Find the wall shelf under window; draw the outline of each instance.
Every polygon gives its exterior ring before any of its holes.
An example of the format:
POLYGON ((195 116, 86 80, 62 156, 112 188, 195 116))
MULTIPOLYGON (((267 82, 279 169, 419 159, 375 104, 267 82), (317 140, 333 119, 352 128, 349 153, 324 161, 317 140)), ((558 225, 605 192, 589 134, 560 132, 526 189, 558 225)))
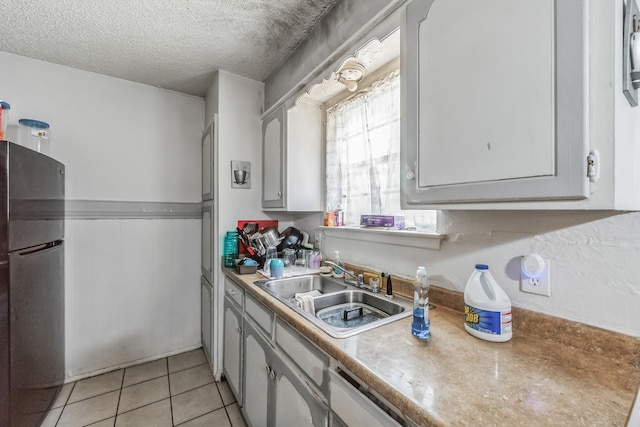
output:
POLYGON ((382 229, 353 227, 333 227, 319 226, 325 236, 370 242, 391 244, 399 246, 412 247, 426 249, 440 250, 441 243, 447 236, 446 234, 422 232, 403 230, 382 229))

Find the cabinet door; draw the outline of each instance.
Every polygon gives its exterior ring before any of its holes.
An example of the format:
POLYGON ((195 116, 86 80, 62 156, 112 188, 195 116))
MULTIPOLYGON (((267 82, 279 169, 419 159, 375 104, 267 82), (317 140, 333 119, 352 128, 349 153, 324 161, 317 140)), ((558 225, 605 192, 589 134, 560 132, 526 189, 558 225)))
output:
POLYGON ((223 366, 224 372, 230 387, 241 407, 242 405, 241 375, 242 357, 242 313, 228 297, 225 297, 224 304, 224 321, 223 366))
POLYGON ((277 317, 275 329, 275 340, 277 348, 281 349, 310 380, 314 385, 318 387, 321 393, 327 395, 328 393, 328 377, 327 370, 329 363, 329 358, 323 353, 315 347, 292 327, 283 320, 277 317))
POLYGON ((215 163, 215 128, 216 120, 214 116, 214 121, 204 132, 202 138, 202 201, 214 199, 215 163))
POLYGON ((276 354, 272 364, 272 369, 275 375, 272 379, 274 383, 273 402, 273 416, 271 426, 306 426, 323 427, 327 426, 328 416, 327 406, 316 396, 298 374, 289 367, 291 363, 276 354))
POLYGON ((212 285, 203 277, 201 277, 201 339, 204 351, 208 359, 211 363, 212 324, 212 312, 213 290, 212 285))
POLYGON ((269 376, 272 375, 271 364, 271 360, 273 353, 273 349, 249 322, 245 322, 243 327, 244 337, 244 364, 243 377, 244 385, 243 390, 244 398, 243 411, 247 422, 250 427, 263 427, 268 425, 268 411, 270 383, 269 376))
POLYGON ((401 69, 406 86, 403 91, 401 180, 403 208, 414 209, 421 205, 468 202, 568 199, 583 199, 588 196, 587 163, 588 100, 586 2, 579 0, 558 1, 500 0, 414 0, 407 6, 403 22, 402 61, 401 69))
POLYGON ((284 185, 285 181, 285 148, 286 144, 285 123, 286 118, 284 105, 276 110, 264 119, 262 124, 263 136, 262 154, 263 162, 263 170, 262 207, 281 209, 285 207, 284 197, 285 191, 284 185))
POLYGON ((287 160, 286 167, 286 207, 288 211, 302 212, 307 211, 323 211, 323 182, 322 163, 323 153, 322 111, 320 106, 300 99, 296 104, 287 110, 286 127, 286 156, 287 160))
POLYGON ((211 283, 213 283, 213 266, 214 262, 213 253, 213 230, 214 226, 213 219, 213 201, 208 201, 203 203, 202 210, 202 214, 201 227, 202 231, 201 242, 201 274, 211 283))

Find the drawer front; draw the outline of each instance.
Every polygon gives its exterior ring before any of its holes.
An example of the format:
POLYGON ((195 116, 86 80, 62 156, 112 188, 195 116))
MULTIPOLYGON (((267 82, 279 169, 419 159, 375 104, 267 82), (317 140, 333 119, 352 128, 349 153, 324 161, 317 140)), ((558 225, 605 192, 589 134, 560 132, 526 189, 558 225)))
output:
POLYGON ((254 299, 248 295, 245 301, 245 313, 249 315, 254 322, 259 326, 262 331, 267 337, 271 338, 272 334, 273 314, 272 312, 254 299))
POLYGON ((229 298, 237 303, 241 308, 243 307, 244 291, 240 286, 236 284, 232 281, 226 277, 225 282, 225 293, 229 298))
POLYGON ((360 425, 370 427, 400 427, 400 425, 389 415, 344 379, 335 371, 329 369, 330 381, 330 405, 331 409, 346 425, 351 426, 360 425))
POLYGON ((280 319, 276 319, 276 328, 275 339, 277 346, 281 348, 316 385, 326 394, 327 388, 325 373, 328 366, 328 357, 315 347, 283 321, 280 319))

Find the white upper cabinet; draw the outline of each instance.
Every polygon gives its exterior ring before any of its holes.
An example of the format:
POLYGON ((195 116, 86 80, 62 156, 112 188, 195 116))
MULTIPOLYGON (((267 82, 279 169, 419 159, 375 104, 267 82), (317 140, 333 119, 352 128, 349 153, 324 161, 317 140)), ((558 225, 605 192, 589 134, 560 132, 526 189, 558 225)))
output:
POLYGON ((296 104, 288 108, 284 104, 263 119, 263 194, 262 207, 266 210, 305 212, 323 210, 322 175, 322 112, 319 105, 299 99, 296 104))
POLYGON ((634 154, 628 137, 630 121, 613 125, 614 105, 623 92, 613 90, 623 74, 617 74, 619 55, 615 55, 622 23, 622 1, 590 2, 579 0, 413 0, 406 7, 403 19, 401 67, 403 85, 401 185, 403 207, 409 209, 431 208, 454 209, 628 209, 630 204, 640 206, 637 197, 626 191, 628 184, 613 179, 627 154, 634 154), (596 2, 597 11, 587 9, 596 2), (593 169, 587 166, 593 160, 593 169))
POLYGON ((262 155, 263 161, 263 174, 262 207, 265 209, 282 209, 285 207, 284 200, 284 170, 285 154, 284 149, 286 145, 285 120, 286 118, 284 105, 273 112, 263 120, 262 126, 263 134, 263 151, 262 155))

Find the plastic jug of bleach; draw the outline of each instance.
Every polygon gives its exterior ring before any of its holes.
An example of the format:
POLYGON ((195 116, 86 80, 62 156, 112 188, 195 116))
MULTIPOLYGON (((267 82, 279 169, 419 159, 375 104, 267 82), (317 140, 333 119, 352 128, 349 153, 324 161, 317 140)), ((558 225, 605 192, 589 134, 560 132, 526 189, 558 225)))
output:
POLYGON ((499 342, 506 342, 512 338, 512 322, 511 303, 509 298, 492 276, 487 265, 477 263, 473 272, 467 282, 464 294, 465 310, 465 328, 471 335, 488 341, 499 342))

